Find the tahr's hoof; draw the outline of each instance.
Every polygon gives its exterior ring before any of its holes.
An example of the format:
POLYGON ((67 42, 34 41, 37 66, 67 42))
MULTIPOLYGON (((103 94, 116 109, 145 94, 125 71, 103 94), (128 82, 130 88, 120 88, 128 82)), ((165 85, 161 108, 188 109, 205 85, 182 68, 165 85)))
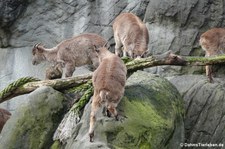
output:
POLYGON ((111 114, 107 108, 106 113, 106 115, 109 117, 111 117, 111 114))
POLYGON ((119 121, 119 115, 116 115, 115 118, 116 121, 119 121))
POLYGON ((214 80, 211 78, 208 79, 209 83, 214 83, 214 80))
POLYGON ((89 135, 90 139, 90 143, 91 142, 95 141, 93 140, 94 136, 94 133, 90 133, 89 135))

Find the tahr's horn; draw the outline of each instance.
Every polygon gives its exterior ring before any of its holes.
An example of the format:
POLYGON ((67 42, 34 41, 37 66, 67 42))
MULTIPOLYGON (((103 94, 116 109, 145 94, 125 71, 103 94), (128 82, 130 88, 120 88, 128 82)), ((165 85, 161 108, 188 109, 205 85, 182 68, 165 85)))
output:
POLYGON ((38 48, 39 45, 41 45, 41 43, 38 43, 34 45, 34 48, 38 48))
POLYGON ((103 47, 107 47, 107 45, 109 41, 107 41, 103 46, 103 47))

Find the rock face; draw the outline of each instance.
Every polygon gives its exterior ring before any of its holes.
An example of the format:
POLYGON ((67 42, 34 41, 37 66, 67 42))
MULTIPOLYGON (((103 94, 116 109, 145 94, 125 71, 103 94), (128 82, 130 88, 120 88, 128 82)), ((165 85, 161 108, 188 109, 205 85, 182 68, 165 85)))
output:
POLYGON ((182 96, 185 101, 185 139, 187 143, 204 143, 225 144, 225 132, 224 128, 225 124, 225 115, 224 117, 225 109, 225 95, 224 97, 225 90, 224 85, 224 80, 218 79, 215 80, 215 83, 208 83, 205 76, 189 75, 185 75, 178 77, 173 77, 169 79, 178 89, 182 96))
POLYGON ((145 17, 145 21, 149 23, 149 29, 151 34, 151 38, 150 49, 152 49, 154 53, 161 53, 166 51, 171 50, 182 55, 193 55, 199 54, 199 46, 198 42, 200 34, 213 27, 217 27, 224 26, 225 22, 223 18, 225 12, 223 8, 224 2, 220 0, 213 0, 215 1, 207 0, 194 0, 190 1, 182 0, 179 1, 175 0, 150 0, 146 12, 145 17))
POLYGON ((85 107, 83 115, 74 133, 74 137, 70 139, 65 147, 67 149, 79 148, 84 149, 90 148, 94 149, 101 148, 150 148, 180 148, 180 142, 184 141, 183 106, 183 102, 176 88, 166 80, 157 76, 149 74, 148 73, 139 71, 133 74, 127 81, 125 92, 125 95, 118 107, 118 111, 121 117, 120 121, 117 121, 113 118, 108 118, 107 116, 103 116, 101 109, 97 115, 97 119, 95 131, 94 142, 90 143, 88 134, 90 111, 90 103, 85 107))
MULTIPOLYGON (((13 1, 7 0, 5 1, 0 1, 0 27, 0 48, 0 90, 12 81, 21 77, 28 76, 34 76, 43 79, 45 75, 45 68, 49 65, 32 66, 31 61, 31 49, 34 44, 40 42, 50 48, 65 39, 84 32, 91 32, 99 34, 108 40, 114 47, 114 41, 112 32, 112 22, 117 15, 122 12, 132 12, 136 14, 145 21, 148 27, 150 35, 150 39, 149 48, 153 54, 158 54, 170 50, 182 55, 204 55, 198 43, 200 34, 212 27, 219 27, 225 26, 224 17, 224 3, 220 0, 194 0, 190 1, 182 0, 178 2, 175 0, 131 0, 126 1, 114 0, 82 0, 72 1, 68 0, 60 1, 62 0, 48 1, 49 0, 35 1, 15 0, 13 1)), ((194 68, 190 67, 158 67, 148 71, 168 76, 184 73, 204 73, 201 67, 194 68)), ((3 107, 11 111, 15 110, 15 103, 6 103, 3 107)), ((77 74, 86 72, 86 69, 82 69, 74 73, 77 74)))
POLYGON ((27 2, 29 1, 17 0, 12 1, 8 0, 3 1, 5 2, 1 1, 0 4, 0 26, 2 27, 6 27, 12 25, 23 11, 26 7, 28 3, 27 2))
MULTIPOLYGON (((46 0, 38 1, 24 1, 18 0, 10 1, 0 1, 0 8, 5 8, 1 10, 15 10, 13 11, 5 11, 2 16, 0 14, 0 20, 6 20, 5 22, 7 29, 0 31, 0 90, 4 88, 9 83, 19 78, 26 76, 33 76, 44 80, 45 74, 45 70, 48 65, 45 63, 34 67, 31 63, 32 55, 31 50, 34 44, 41 42, 47 47, 51 48, 63 40, 84 32, 90 32, 100 34, 106 39, 113 43, 112 22, 119 13, 123 11, 130 11, 137 14, 143 18, 144 18, 145 11, 148 4, 149 0, 139 0, 127 1, 113 0, 115 1, 107 0, 96 0, 92 1, 86 0, 73 1, 69 0, 60 0, 50 1, 46 0), (10 19, 5 19, 10 15, 10 19), (6 21, 11 20, 13 21, 6 21)), ((22 99, 20 97, 18 100, 10 101, 0 105, 0 106, 13 112, 22 99)), ((74 75, 86 73, 88 69, 82 68, 76 71, 74 75)))
MULTIPOLYGON (((194 55, 202 56, 204 55, 198 43, 200 34, 213 27, 225 27, 225 22, 224 18, 225 14, 224 7, 225 4, 223 0, 157 0, 80 0, 73 1, 69 0, 57 0, 53 1, 43 0, 39 1, 23 0, 2 0, 0 3, 0 51, 0 89, 4 88, 7 84, 21 77, 28 76, 34 76, 43 79, 45 75, 45 69, 48 65, 44 64, 37 66, 32 66, 31 61, 31 52, 32 46, 36 43, 41 42, 47 47, 51 47, 65 39, 83 32, 91 32, 99 34, 107 39, 114 47, 114 41, 112 31, 112 22, 117 15, 122 12, 132 12, 136 14, 146 22, 150 35, 150 39, 149 48, 153 54, 159 54, 171 50, 182 55, 194 55)), ((224 138, 224 93, 224 83, 208 84, 202 77, 184 76, 173 78, 170 80, 177 87, 184 98, 186 106, 185 133, 187 142, 223 142, 225 145, 224 138)), ((147 70, 164 76, 179 75, 183 73, 204 73, 202 67, 170 67, 164 66, 147 70)), ((109 128, 110 135, 102 134, 103 139, 115 146, 119 144, 117 137, 110 132, 118 132, 113 128, 124 128, 125 131, 129 128, 122 127, 123 122, 116 122, 112 119, 107 119, 101 115, 102 120, 109 128)), ((167 132, 172 130, 172 124, 167 126, 167 119, 162 119, 162 125, 150 135, 145 135, 149 133, 148 128, 153 128, 154 123, 151 115, 146 115, 144 111, 142 117, 147 117, 151 120, 145 120, 151 123, 150 127, 146 127, 146 133, 142 133, 141 140, 149 140, 150 143, 145 146, 149 147, 155 141, 153 135, 160 131, 162 127, 168 128, 167 132)), ((24 102, 27 97, 23 96, 8 102, 1 104, 0 107, 13 111, 24 102)), ((77 134, 78 142, 67 144, 67 148, 72 147, 77 143, 88 146, 86 132, 83 130, 84 139, 81 134, 77 134)), ((132 93, 126 91, 126 95, 121 103, 121 108, 125 103, 132 107, 132 103, 136 102, 136 99, 130 98, 132 93)), ((143 94, 138 93, 128 84, 128 89, 144 98, 150 93, 143 91, 143 94)), ((144 99, 139 102, 144 102, 134 106, 136 107, 149 103, 154 104, 158 98, 152 98, 155 100, 146 101, 144 99)), ((83 120, 79 129, 84 130, 89 126, 83 120)), ((161 108, 154 115, 159 119, 158 113, 161 117, 161 108)), ((215 70, 221 74, 224 74, 224 68, 215 70)), ((145 82, 139 82, 141 85, 136 84, 136 87, 143 87, 145 82)), ((76 74, 84 73, 87 70, 82 70, 74 73, 76 74)), ((168 107, 163 105, 163 111, 168 112, 168 107)), ((125 124, 130 122, 128 117, 124 119, 125 124)), ((127 138, 132 135, 125 136, 121 133, 122 139, 127 138)), ((106 147, 106 144, 100 142, 100 147, 106 147)), ((147 108, 151 111, 152 107, 145 107, 144 105, 143 110, 147 108)), ((166 146, 165 140, 162 140, 162 145, 166 146)), ((139 145, 143 145, 147 141, 142 141, 139 145)), ((85 112, 83 117, 88 117, 87 112, 85 112)), ((134 142, 131 137, 128 141, 134 142)), ((97 139, 94 145, 99 144, 97 139)), ((176 119, 170 115, 170 119, 176 119)), ((183 141, 180 137, 177 141, 183 141)), ((121 112, 126 114, 127 110, 121 112)), ((153 89, 145 89, 151 91, 153 89)), ((99 122, 101 125, 101 118, 99 122)), ((98 132, 102 133, 96 128, 98 132)), ((137 135, 136 132, 133 136, 137 135)), ((155 138, 161 138, 160 136, 155 138)))
POLYGON ((49 87, 43 87, 39 88, 28 96, 28 102, 20 107, 11 117, 7 122, 1 133, 0 138, 0 149, 17 149, 21 148, 26 149, 34 149, 49 148, 52 143, 52 137, 56 128, 61 120, 66 107, 65 104, 65 100, 64 95, 56 91, 49 87))
POLYGON ((12 0, 14 1, 8 0, 4 0, 6 1, 0 1, 0 47, 6 47, 10 44, 8 42, 10 34, 11 34, 10 31, 9 27, 12 25, 25 9, 28 4, 28 1, 22 0, 12 0))
MULTIPOLYGON (((150 0, 145 15, 145 20, 148 26, 150 34, 150 39, 149 48, 153 54, 160 54, 165 52, 171 50, 175 53, 187 56, 187 55, 202 56, 205 54, 199 45, 199 38, 201 34, 211 28, 216 27, 225 27, 225 22, 223 18, 225 14, 224 7, 224 1, 218 0, 210 1, 212 0, 193 0, 189 1, 185 0, 150 0)), ((195 73, 200 74, 204 73, 201 67, 185 67, 162 66, 149 70, 151 72, 166 76, 170 76, 180 74, 191 74, 195 73)))

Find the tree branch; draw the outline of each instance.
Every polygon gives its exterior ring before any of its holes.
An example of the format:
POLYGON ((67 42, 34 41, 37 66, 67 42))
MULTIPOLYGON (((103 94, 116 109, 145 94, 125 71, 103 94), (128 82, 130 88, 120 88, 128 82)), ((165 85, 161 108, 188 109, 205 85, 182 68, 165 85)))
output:
MULTIPOLYGON (((174 54, 170 51, 167 52, 160 55, 150 56, 146 58, 136 59, 133 60, 129 58, 123 58, 124 62, 125 62, 127 67, 128 73, 132 73, 138 70, 150 67, 158 66, 163 65, 171 65, 184 66, 191 65, 200 66, 207 65, 220 64, 225 63, 225 55, 221 55, 213 57, 184 57, 177 55, 174 54)), ((7 90, 7 88, 0 92, 0 103, 1 103, 14 97, 20 95, 32 92, 33 91, 37 88, 41 86, 50 86, 57 90, 62 91, 68 89, 72 87, 75 87, 86 82, 91 79, 92 74, 89 74, 81 76, 73 77, 62 79, 49 80, 39 81, 25 82, 25 84, 17 83, 15 84, 19 86, 14 86, 12 90, 7 90)))
POLYGON ((225 55, 221 55, 213 57, 201 57, 181 56, 173 54, 171 51, 169 51, 160 55, 151 56, 146 58, 140 59, 136 59, 132 61, 127 60, 125 61, 129 61, 126 64, 128 71, 129 72, 133 72, 138 70, 141 69, 157 66, 166 65, 186 66, 190 65, 193 66, 199 66, 212 65, 221 64, 225 63, 225 55))
POLYGON ((62 91, 64 91, 72 87, 74 87, 78 86, 87 82, 91 79, 92 75, 93 74, 87 74, 85 75, 79 76, 66 78, 64 79, 46 80, 40 81, 34 79, 30 79, 30 77, 24 78, 22 78, 14 82, 9 85, 3 90, 0 93, 0 103, 1 103, 14 97, 32 92, 33 91, 39 87, 44 86, 50 86, 57 90, 62 91), (28 81, 24 81, 24 80, 28 80, 28 81), (28 82, 29 80, 31 82, 28 82))

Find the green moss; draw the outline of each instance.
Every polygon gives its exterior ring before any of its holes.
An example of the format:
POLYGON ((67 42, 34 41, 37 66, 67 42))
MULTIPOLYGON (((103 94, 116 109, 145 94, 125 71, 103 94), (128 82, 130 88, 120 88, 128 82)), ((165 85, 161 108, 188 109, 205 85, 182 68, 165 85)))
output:
POLYGON ((126 63, 127 63, 133 60, 132 58, 128 57, 123 57, 121 58, 125 64, 126 63))
POLYGON ((225 56, 225 55, 218 55, 220 56, 210 57, 186 57, 186 58, 189 63, 196 62, 209 63, 220 62, 218 61, 224 62, 225 56))
POLYGON ((62 149, 62 146, 60 142, 59 141, 55 141, 51 147, 50 149, 62 149))
POLYGON ((16 89, 25 84, 29 82, 41 81, 39 79, 31 77, 24 77, 22 78, 21 78, 11 83, 5 88, 1 91, 0 92, 0 101, 5 98, 9 96, 10 96, 10 94, 16 90, 16 89))
MULTIPOLYGON (((3 142, 0 146, 0 148, 3 147, 6 149, 11 149, 24 148, 35 149, 46 148, 50 147, 53 142, 52 138, 54 131, 57 127, 64 113, 65 109, 63 104, 64 96, 58 92, 53 95, 42 93, 38 93, 38 100, 36 95, 33 96, 28 103, 20 108, 11 118, 4 133, 5 135, 3 142)), ((51 90, 47 87, 46 92, 51 92, 51 90)))
POLYGON ((89 81, 88 82, 75 87, 69 89, 64 91, 66 93, 77 93, 86 91, 88 88, 92 87, 92 81, 91 80, 89 81))
MULTIPOLYGON (((126 116, 124 122, 119 124, 115 123, 111 126, 115 126, 117 131, 110 131, 107 136, 111 135, 111 137, 107 138, 108 142, 115 148, 126 148, 139 149, 141 148, 146 149, 165 148, 165 144, 170 138, 175 126, 175 121, 177 117, 182 117, 184 111, 183 107, 183 103, 180 95, 174 86, 166 80, 159 77, 153 77, 150 79, 143 80, 134 84, 131 82, 132 86, 127 86, 125 91, 125 95, 120 104, 118 108, 121 114, 126 116)), ((138 74, 137 78, 132 78, 132 81, 136 81, 142 75, 138 74)))

